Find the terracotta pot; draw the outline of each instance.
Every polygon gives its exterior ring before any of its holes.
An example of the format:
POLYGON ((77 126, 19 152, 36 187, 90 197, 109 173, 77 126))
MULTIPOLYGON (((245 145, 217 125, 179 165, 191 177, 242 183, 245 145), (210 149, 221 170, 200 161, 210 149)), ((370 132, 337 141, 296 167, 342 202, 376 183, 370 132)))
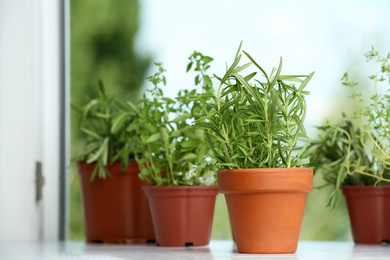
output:
POLYGON ((351 224, 352 233, 355 243, 368 244, 375 244, 390 243, 390 186, 343 186, 342 191, 345 196, 351 224))
POLYGON ((305 168, 260 168, 258 169, 244 169, 224 170, 218 171, 218 183, 219 191, 225 195, 232 227, 234 238, 237 246, 237 250, 241 253, 296 253, 303 216, 307 193, 312 190, 313 176, 313 169, 305 168))
POLYGON ((144 189, 149 201, 153 221, 156 237, 156 241, 159 246, 175 246, 179 247, 188 246, 204 246, 209 244, 212 226, 215 202, 218 191, 216 186, 165 186, 161 187, 145 186, 144 189))
POLYGON ((147 183, 140 180, 138 176, 139 170, 138 166, 136 162, 130 162, 128 167, 125 171, 121 171, 118 163, 107 167, 112 176, 105 179, 101 179, 97 177, 91 182, 90 179, 95 164, 80 163, 78 167, 81 184, 86 241, 89 243, 99 242, 100 243, 143 243, 155 241, 155 238, 148 201, 142 189, 147 183))

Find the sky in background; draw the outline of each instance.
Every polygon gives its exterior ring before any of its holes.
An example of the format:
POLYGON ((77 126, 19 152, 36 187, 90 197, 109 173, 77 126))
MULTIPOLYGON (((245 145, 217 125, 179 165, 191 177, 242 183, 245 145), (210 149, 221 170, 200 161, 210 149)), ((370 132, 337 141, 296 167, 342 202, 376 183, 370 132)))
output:
MULTIPOLYGON (((210 72, 221 75, 225 72, 226 63, 230 66, 240 42, 243 41, 243 50, 247 51, 268 72, 278 65, 281 56, 283 60, 283 74, 308 74, 315 70, 315 74, 307 88, 311 94, 307 97, 308 113, 306 124, 310 135, 315 134, 314 126, 322 123, 325 119, 340 115, 339 110, 348 110, 348 90, 340 85, 340 78, 347 70, 360 82, 365 83, 373 68, 365 62, 364 54, 373 47, 381 53, 386 55, 390 50, 390 1, 332 0, 298 0, 292 1, 234 0, 141 0, 142 16, 138 46, 141 51, 153 54, 155 62, 163 62, 168 82, 165 94, 174 97, 178 90, 193 87, 193 74, 186 74, 185 70, 190 55, 196 50, 214 58, 210 72)), ((155 72, 155 67, 151 67, 150 75, 155 72)))

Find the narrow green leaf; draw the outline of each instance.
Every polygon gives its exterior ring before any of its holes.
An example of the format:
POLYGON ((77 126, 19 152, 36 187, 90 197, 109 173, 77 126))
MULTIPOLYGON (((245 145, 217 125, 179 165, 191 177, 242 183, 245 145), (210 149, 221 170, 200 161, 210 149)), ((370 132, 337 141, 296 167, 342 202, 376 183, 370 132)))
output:
POLYGON ((140 114, 140 111, 136 104, 132 103, 134 102, 129 101, 125 103, 138 115, 140 114))
POLYGON ((190 139, 190 140, 185 141, 181 143, 181 145, 184 149, 185 148, 197 147, 199 143, 199 141, 194 139, 190 139))
POLYGON ((111 132, 114 134, 118 133, 119 129, 121 129, 123 126, 126 120, 128 120, 130 116, 128 113, 122 113, 113 120, 113 123, 111 128, 111 132))
POLYGON ((182 158, 182 160, 188 160, 186 161, 195 160, 197 157, 197 155, 193 153, 189 153, 185 154, 182 158))
POLYGON ((159 129, 161 130, 160 131, 164 144, 167 145, 169 144, 169 134, 167 128, 163 127, 159 129))
POLYGON ((306 86, 313 76, 315 72, 311 72, 313 73, 310 73, 302 83, 298 90, 298 92, 302 92, 303 90, 306 86))
POLYGON ((186 113, 179 115, 179 116, 172 120, 172 122, 177 123, 183 121, 192 117, 192 114, 190 113, 186 113))
POLYGON ((150 136, 146 139, 146 143, 152 143, 160 139, 161 139, 161 135, 160 133, 156 133, 150 136))
POLYGON ((282 57, 280 57, 280 60, 278 68, 276 74, 273 78, 270 84, 271 87, 275 85, 276 82, 279 78, 279 76, 281 72, 283 61, 282 62, 282 57))
POLYGON ((90 136, 98 140, 104 139, 103 138, 103 137, 97 133, 83 127, 80 127, 80 130, 90 136))

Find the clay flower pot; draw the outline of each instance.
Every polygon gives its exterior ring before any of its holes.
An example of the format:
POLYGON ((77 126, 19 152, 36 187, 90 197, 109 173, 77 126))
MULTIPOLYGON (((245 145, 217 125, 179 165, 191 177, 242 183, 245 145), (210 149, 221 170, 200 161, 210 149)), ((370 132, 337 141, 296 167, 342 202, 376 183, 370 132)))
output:
POLYGON ((390 243, 390 186, 343 186, 342 191, 345 196, 351 224, 352 233, 355 243, 368 244, 375 244, 390 243))
POLYGON ((244 169, 224 170, 218 171, 218 183, 219 191, 224 194, 226 200, 235 241, 237 246, 237 250, 241 253, 296 253, 303 216, 307 193, 312 190, 313 176, 313 169, 305 168, 260 168, 258 169, 244 169))
POLYGON ((218 191, 216 186, 165 186, 159 187, 149 186, 145 186, 144 189, 149 201, 153 221, 156 237, 157 246, 174 246, 178 247, 191 246, 204 246, 209 244, 212 226, 214 211, 215 201, 218 191))
POLYGON ((107 167, 112 176, 105 179, 101 179, 97 177, 91 182, 90 179, 95 164, 80 163, 78 167, 81 184, 82 198, 84 214, 84 220, 86 240, 89 243, 99 242, 100 243, 143 243, 155 241, 155 237, 148 202, 146 197, 141 187, 148 185, 138 178, 139 169, 136 162, 130 162, 128 167, 125 171, 121 171, 118 163, 107 167))

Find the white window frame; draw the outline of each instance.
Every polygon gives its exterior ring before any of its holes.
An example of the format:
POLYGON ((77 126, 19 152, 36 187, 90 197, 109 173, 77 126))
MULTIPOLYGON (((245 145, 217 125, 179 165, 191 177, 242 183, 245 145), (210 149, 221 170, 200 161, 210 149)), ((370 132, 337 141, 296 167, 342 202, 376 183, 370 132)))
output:
POLYGON ((66 228, 67 218, 66 201, 67 141, 66 137, 67 117, 66 103, 68 99, 67 90, 65 43, 65 13, 64 9, 68 1, 62 0, 20 0, 16 1, 0 0, 0 241, 11 240, 51 240, 66 239, 66 228), (42 171, 45 181, 42 192, 44 198, 37 204, 35 200, 35 174, 37 161, 42 162, 42 171))

